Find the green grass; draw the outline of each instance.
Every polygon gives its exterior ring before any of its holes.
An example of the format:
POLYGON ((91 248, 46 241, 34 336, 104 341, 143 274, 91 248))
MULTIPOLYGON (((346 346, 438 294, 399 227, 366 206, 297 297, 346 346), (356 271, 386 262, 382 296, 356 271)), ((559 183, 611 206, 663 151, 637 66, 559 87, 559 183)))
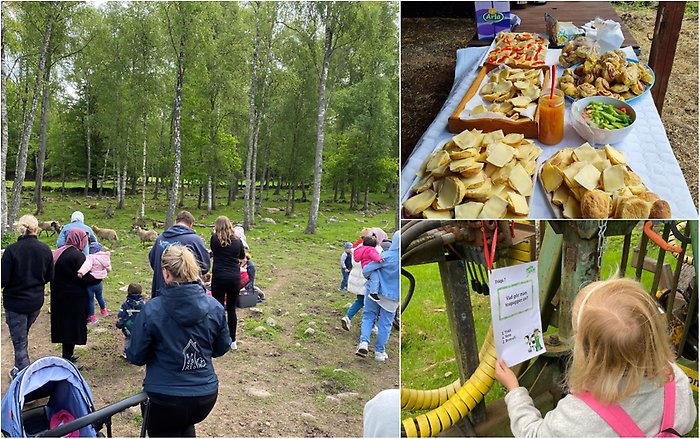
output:
MULTIPOLYGON (((370 212, 350 210, 347 203, 332 203, 332 193, 323 191, 317 226, 315 234, 305 234, 310 203, 297 201, 295 214, 289 217, 283 212, 266 214, 265 207, 284 208, 286 203, 285 192, 276 197, 270 190, 270 198, 263 201, 263 209, 254 226, 246 234, 257 269, 256 284, 264 290, 275 282, 276 272, 283 267, 295 266, 304 272, 289 287, 290 292, 305 290, 327 291, 324 280, 328 270, 336 267, 344 242, 356 240, 362 227, 382 227, 390 235, 394 228, 393 199, 385 194, 370 194, 370 212), (263 223, 261 218, 272 218, 277 224, 263 223), (324 270, 310 270, 309 267, 324 267, 324 270), (327 221, 335 216, 336 222, 327 221)), ((119 290, 132 282, 141 283, 147 296, 150 291, 152 272, 148 259, 151 244, 143 247, 138 237, 131 229, 141 201, 140 193, 126 196, 124 209, 117 211, 115 198, 105 196, 101 200, 92 194, 86 198, 80 193, 69 192, 62 200, 58 193, 45 193, 44 214, 37 216, 39 220, 56 220, 63 224, 69 223, 72 212, 78 210, 83 212, 86 224, 115 229, 120 240, 111 247, 113 271, 105 281, 103 293, 109 309, 116 311, 127 294, 119 290), (108 218, 105 211, 111 206, 114 210, 114 218, 108 218)), ((189 210, 196 218, 195 230, 208 245, 212 230, 205 226, 212 225, 218 215, 226 215, 235 223, 242 223, 243 199, 238 199, 227 207, 224 190, 219 190, 218 209, 209 214, 205 210, 197 209, 197 192, 188 188, 183 209, 189 210)), ((147 187, 145 216, 162 221, 166 219, 167 201, 162 193, 158 200, 152 200, 153 187, 147 187)), ((35 207, 31 200, 34 191, 25 189, 20 215, 34 212, 35 207)), ((55 249, 57 236, 48 237, 44 233, 39 239, 55 249)), ((16 239, 12 232, 2 235, 3 248, 16 239)), ((46 182, 46 186, 60 186, 60 182, 46 182)), ((79 188, 82 182, 69 182, 79 188)), ((27 182, 26 187, 33 187, 33 182, 27 182)), ((336 308, 342 307, 345 302, 336 304, 336 308)))
POLYGON ((314 374, 318 376, 322 381, 323 393, 327 395, 333 395, 345 392, 355 392, 366 387, 366 382, 363 373, 349 368, 320 367, 313 370, 314 374))
MULTIPOLYGON (((416 277, 416 286, 412 300, 402 315, 401 362, 401 382, 403 387, 417 389, 436 389, 452 382, 459 377, 449 325, 438 265, 434 263, 405 268, 416 277)), ((471 297, 478 343, 480 347, 491 322, 489 298, 472 292, 471 297)), ((618 271, 622 254, 623 236, 608 238, 601 266, 601 278, 605 279, 618 271)), ((642 233, 641 226, 633 230, 630 254, 626 276, 633 278, 635 271, 631 267, 632 251, 638 244, 642 233)), ((504 396, 504 390, 497 382, 486 396, 487 403, 504 396)), ((648 291, 653 280, 653 273, 643 272, 642 283, 648 291)), ((658 255, 658 247, 650 243, 648 247, 648 255, 656 259, 658 255)), ((667 252, 663 261, 675 269, 676 260, 667 252)), ((402 411, 402 418, 415 416, 425 411, 402 411)), ((409 283, 402 277, 402 294, 406 294, 409 283)), ((697 437, 697 420, 696 427, 689 435, 697 437)))
MULTIPOLYGON (((634 10, 656 11, 658 2, 646 1, 613 1, 612 4, 616 9, 633 11, 634 10)), ((685 3, 685 17, 698 17, 698 1, 690 1, 685 3)))

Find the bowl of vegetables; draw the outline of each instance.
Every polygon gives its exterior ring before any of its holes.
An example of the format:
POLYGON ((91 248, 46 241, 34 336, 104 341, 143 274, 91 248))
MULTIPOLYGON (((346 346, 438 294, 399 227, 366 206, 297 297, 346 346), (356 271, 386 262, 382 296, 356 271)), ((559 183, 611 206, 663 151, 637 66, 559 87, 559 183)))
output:
POLYGON ((576 132, 587 141, 592 144, 604 145, 617 143, 623 140, 631 131, 636 121, 636 113, 630 105, 623 101, 614 98, 602 96, 594 96, 578 100, 573 103, 571 108, 572 114, 572 124, 576 132))

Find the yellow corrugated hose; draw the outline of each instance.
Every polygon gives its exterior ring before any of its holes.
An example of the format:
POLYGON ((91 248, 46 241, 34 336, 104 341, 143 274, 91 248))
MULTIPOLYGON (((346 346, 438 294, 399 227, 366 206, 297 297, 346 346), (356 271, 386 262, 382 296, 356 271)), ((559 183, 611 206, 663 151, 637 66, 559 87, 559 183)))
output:
POLYGON ((483 398, 490 389, 494 382, 495 366, 497 359, 496 349, 493 343, 493 335, 491 327, 479 354, 480 362, 478 367, 464 385, 460 386, 459 380, 438 389, 425 391, 403 388, 401 392, 402 409, 413 410, 432 409, 431 411, 413 418, 408 418, 402 421, 403 427, 407 437, 433 437, 447 429, 467 415, 483 398))

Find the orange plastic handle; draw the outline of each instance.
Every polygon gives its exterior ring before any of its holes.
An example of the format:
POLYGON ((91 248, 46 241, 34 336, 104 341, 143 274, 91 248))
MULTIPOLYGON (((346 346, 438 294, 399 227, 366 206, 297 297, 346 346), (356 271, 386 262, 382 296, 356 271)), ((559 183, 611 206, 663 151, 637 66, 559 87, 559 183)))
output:
POLYGON ((681 248, 670 244, 662 239, 652 228, 652 221, 646 221, 643 229, 645 234, 657 245, 661 248, 666 251, 671 252, 678 254, 682 252, 681 248))

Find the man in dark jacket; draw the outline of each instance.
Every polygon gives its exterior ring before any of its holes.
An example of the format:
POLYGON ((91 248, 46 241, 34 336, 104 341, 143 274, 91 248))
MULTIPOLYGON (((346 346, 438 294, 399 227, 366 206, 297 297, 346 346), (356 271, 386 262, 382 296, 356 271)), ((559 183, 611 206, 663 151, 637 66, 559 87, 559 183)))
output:
POLYGON ((198 262, 201 269, 201 274, 207 273, 210 268, 210 259, 208 250, 207 250, 201 237, 192 230, 195 220, 191 213, 187 211, 182 211, 177 215, 175 224, 158 236, 149 254, 150 265, 154 271, 152 285, 152 298, 157 297, 164 284, 161 266, 161 259, 163 251, 170 245, 175 244, 179 244, 184 245, 191 250, 198 262))
POLYGON ((10 373, 11 379, 23 368, 30 364, 28 353, 28 331, 37 318, 44 301, 44 285, 52 280, 53 274, 52 252, 48 246, 37 239, 38 222, 32 215, 24 215, 18 222, 18 229, 21 235, 16 242, 7 247, 2 256, 1 263, 1 279, 3 302, 8 326, 14 349, 14 367, 10 373))

